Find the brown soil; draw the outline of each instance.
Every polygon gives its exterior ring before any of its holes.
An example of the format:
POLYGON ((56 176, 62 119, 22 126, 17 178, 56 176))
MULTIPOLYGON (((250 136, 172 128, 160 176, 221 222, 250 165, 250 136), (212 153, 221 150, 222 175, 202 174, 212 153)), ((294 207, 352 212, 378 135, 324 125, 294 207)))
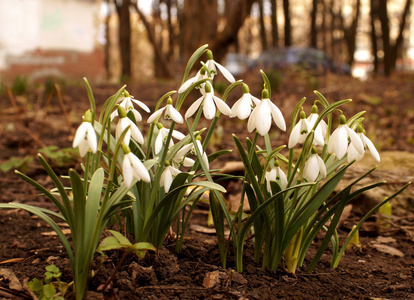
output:
MULTIPOLYGON (((200 225, 205 228, 207 215, 205 207, 199 206, 193 214, 182 251, 177 254, 173 237, 168 238, 164 246, 140 261, 132 255, 128 256, 113 282, 112 289, 105 293, 96 292, 111 274, 123 254, 119 251, 108 252, 104 260, 98 255, 92 268, 95 274, 90 283, 86 299, 184 299, 414 299, 414 215, 397 216, 390 229, 380 234, 375 230, 375 218, 370 219, 360 232, 362 245, 357 251, 347 252, 337 269, 329 269, 331 253, 328 249, 312 274, 305 270, 317 248, 320 240, 315 240, 305 265, 294 275, 287 273, 282 263, 277 272, 262 269, 254 262, 248 244, 244 257, 244 272, 240 274, 234 273, 234 260, 230 250, 227 269, 221 268, 218 250, 214 235, 199 232, 193 225, 200 225), (207 280, 217 278, 217 283, 213 284, 207 280)), ((414 110, 412 104, 414 89, 413 76, 401 76, 390 79, 379 79, 361 83, 348 78, 328 77, 320 80, 320 91, 329 99, 353 98, 354 102, 343 109, 347 115, 362 110, 367 110, 366 128, 381 150, 414 151, 414 110)), ((84 87, 66 87, 63 98, 70 125, 67 124, 57 98, 53 97, 46 114, 40 115, 38 109, 46 107, 46 98, 35 90, 24 98, 15 98, 15 108, 7 95, 0 95, 1 110, 0 133, 0 164, 14 157, 32 156, 42 147, 56 145, 63 147, 71 147, 71 132, 80 122, 82 113, 89 107, 84 87)), ((68 259, 57 237, 51 234, 52 230, 43 221, 24 211, 2 209, 0 213, 0 299, 32 299, 26 290, 11 285, 3 270, 11 270, 22 284, 24 279, 43 278, 45 265, 56 264, 63 273, 62 282, 72 282, 68 259)), ((6 172, 0 178, 0 203, 15 202, 54 208, 30 186, 17 178, 13 172, 6 172)), ((284 80, 281 87, 284 92, 273 92, 274 98, 285 116, 289 115, 297 101, 304 96, 313 101, 315 97, 306 87, 306 79, 284 80)), ((177 88, 175 84, 150 82, 142 85, 131 85, 127 90, 139 99, 152 104, 164 93, 177 88)), ((35 159, 24 168, 25 173, 46 185, 51 183, 35 159)), ((235 132, 240 136, 246 133, 246 123, 224 121, 221 125, 225 134, 235 132)), ((98 86, 93 89, 99 105, 120 87, 108 86, 98 86)), ((339 229, 340 239, 344 240, 351 227, 362 217, 352 212, 339 229)), ((234 148, 231 139, 225 138, 215 144, 215 149, 234 148)), ((54 164, 58 173, 66 174, 68 167, 77 165, 77 161, 68 161, 62 166, 54 164)), ((274 144, 286 143, 287 136, 282 134, 274 137, 274 144)), ((228 160, 237 160, 234 153, 218 163, 228 160)), ((249 84, 253 93, 260 95, 253 88, 253 79, 249 84)), ((234 102, 237 98, 228 100, 234 102)))

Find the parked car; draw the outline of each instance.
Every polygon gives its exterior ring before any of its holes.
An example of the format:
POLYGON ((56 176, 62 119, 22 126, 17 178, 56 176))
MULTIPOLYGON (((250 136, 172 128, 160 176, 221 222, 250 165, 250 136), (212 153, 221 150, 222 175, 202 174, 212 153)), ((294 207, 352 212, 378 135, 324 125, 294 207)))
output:
POLYGON ((323 51, 310 47, 287 47, 283 48, 276 48, 265 50, 254 60, 250 66, 250 68, 260 68, 265 70, 272 69, 281 70, 292 67, 294 65, 298 66, 306 70, 312 71, 313 75, 322 75, 329 71, 330 72, 341 74, 351 74, 351 69, 347 64, 336 65, 323 51))

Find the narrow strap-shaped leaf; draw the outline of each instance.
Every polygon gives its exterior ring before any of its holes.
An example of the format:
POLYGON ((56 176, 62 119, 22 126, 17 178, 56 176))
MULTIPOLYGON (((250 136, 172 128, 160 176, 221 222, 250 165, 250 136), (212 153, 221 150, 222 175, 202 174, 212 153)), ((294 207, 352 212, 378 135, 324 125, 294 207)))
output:
POLYGON ((351 165, 347 165, 342 168, 338 173, 322 186, 318 192, 312 198, 300 211, 297 215, 297 217, 290 220, 286 227, 289 228, 286 233, 284 242, 282 248, 286 248, 288 243, 296 234, 300 229, 318 209, 322 204, 329 196, 333 191, 345 174, 346 170, 351 165))
POLYGON ((67 213, 65 208, 59 199, 54 196, 50 191, 34 180, 26 175, 18 171, 15 171, 16 174, 25 181, 33 186, 47 196, 48 199, 51 200, 56 207, 67 220, 67 213))
POLYGON ((78 173, 74 170, 70 168, 69 174, 73 195, 73 210, 75 219, 72 228, 71 226, 73 245, 75 254, 83 252, 84 245, 90 241, 84 241, 85 219, 85 206, 86 202, 84 188, 82 181, 78 173))
POLYGON ((385 204, 397 196, 405 190, 411 183, 411 182, 406 183, 403 187, 387 198, 383 201, 378 204, 367 213, 360 221, 356 226, 354 230, 350 233, 348 237, 337 256, 336 260, 332 265, 333 269, 337 267, 342 257, 344 252, 345 252, 346 246, 351 240, 353 236, 359 229, 366 220, 378 209, 383 205, 385 204))
POLYGON ((9 203, 9 205, 14 206, 12 207, 22 209, 34 214, 43 220, 54 230, 61 241, 67 253, 71 263, 72 269, 73 271, 75 261, 71 246, 70 245, 66 237, 63 233, 60 227, 48 216, 38 208, 36 207, 24 204, 16 203, 9 203))
POLYGON ((38 158, 44 168, 54 183, 59 192, 60 195, 66 212, 66 217, 68 224, 71 228, 73 228, 74 222, 74 216, 71 204, 68 196, 66 192, 65 188, 54 171, 52 169, 48 163, 46 161, 41 154, 38 154, 38 158))
POLYGON ((320 258, 327 247, 331 238, 334 233, 334 232, 342 214, 344 208, 347 202, 347 199, 349 195, 349 189, 347 189, 343 194, 341 198, 341 200, 335 211, 335 215, 331 221, 331 223, 327 232, 326 233, 324 238, 317 252, 311 262, 308 268, 309 271, 311 272, 314 268, 320 259, 320 258))
POLYGON ((101 167, 94 172, 92 176, 88 192, 88 197, 86 201, 85 210, 85 224, 84 235, 85 241, 89 241, 92 237, 94 231, 97 225, 96 223, 98 218, 98 213, 100 205, 104 180, 104 171, 101 167))

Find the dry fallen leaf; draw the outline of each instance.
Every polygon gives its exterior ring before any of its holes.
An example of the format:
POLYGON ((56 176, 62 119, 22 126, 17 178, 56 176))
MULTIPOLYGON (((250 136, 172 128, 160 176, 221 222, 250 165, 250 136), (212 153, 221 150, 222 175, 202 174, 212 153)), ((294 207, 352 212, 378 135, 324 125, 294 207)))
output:
POLYGON ((9 288, 13 290, 20 291, 22 291, 22 286, 20 282, 16 276, 11 270, 5 269, 0 269, 0 277, 2 277, 9 282, 9 288))
MULTIPOLYGON (((58 234, 54 231, 50 231, 52 232, 42 232, 41 234, 45 236, 55 236, 58 234)), ((62 229, 63 234, 65 234, 66 235, 71 233, 70 229, 62 229)))
POLYGON ((220 272, 217 270, 212 272, 206 273, 206 274, 204 278, 203 283, 202 285, 207 288, 211 288, 220 283, 220 272))
POLYGON ((378 251, 395 256, 402 257, 404 257, 404 253, 403 253, 399 250, 395 248, 391 247, 387 245, 381 244, 373 244, 372 247, 376 249, 378 251))
POLYGON ((19 262, 24 260, 24 258, 15 258, 11 259, 0 262, 0 264, 12 263, 19 262))

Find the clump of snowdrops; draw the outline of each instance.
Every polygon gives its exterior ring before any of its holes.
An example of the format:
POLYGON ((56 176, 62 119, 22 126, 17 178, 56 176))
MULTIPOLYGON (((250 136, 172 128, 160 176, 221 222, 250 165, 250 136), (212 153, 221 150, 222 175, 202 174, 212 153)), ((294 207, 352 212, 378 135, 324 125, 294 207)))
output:
MULTIPOLYGON (((319 93, 311 111, 307 112, 302 108, 305 98, 298 102, 291 119, 291 129, 287 129, 283 114, 271 99, 271 87, 266 75, 262 72, 264 88, 260 99, 250 94, 248 85, 234 79, 230 72, 214 60, 212 52, 204 45, 195 51, 186 67, 182 83, 177 91, 168 92, 159 99, 152 114, 146 104, 128 93, 124 86, 106 101, 98 115, 92 90, 85 78, 90 105, 74 137, 73 145, 85 159, 81 174, 73 169, 69 170, 70 186, 65 186, 40 154, 38 158, 57 188, 50 190, 18 171, 20 177, 37 188, 56 205, 58 212, 18 203, 5 204, 0 207, 21 208, 39 216, 54 229, 64 245, 70 259, 77 299, 82 299, 86 290, 92 261, 103 231, 110 223, 121 222, 134 237, 140 250, 152 250, 153 246, 160 247, 174 224, 177 240, 177 251, 181 249, 185 231, 190 215, 203 194, 208 191, 210 210, 217 235, 222 264, 225 268, 228 249, 232 242, 238 271, 242 271, 243 248, 249 235, 253 236, 255 261, 276 271, 283 257, 290 272, 301 266, 310 245, 319 231, 325 231, 325 237, 309 268, 313 268, 330 242, 333 248, 332 267, 337 266, 351 235, 340 249, 336 226, 346 204, 364 191, 379 186, 382 182, 354 191, 353 186, 373 170, 364 175, 339 192, 332 193, 354 161, 361 159, 368 150, 378 162, 380 157, 372 142, 365 135, 362 112, 347 119, 338 108, 351 100, 346 100, 330 103, 319 93), (245 166, 245 176, 237 177, 210 169, 210 163, 230 151, 224 150, 208 154, 208 144, 221 117, 247 119, 248 132, 254 132, 253 140, 245 138, 245 144, 233 133, 235 145, 245 166), (241 180, 243 187, 239 208, 231 212, 223 195, 224 189, 218 182, 231 178, 241 180), (290 135, 288 146, 272 147, 269 135, 270 130, 288 131, 290 135), (214 78, 219 73, 230 82, 221 98, 214 91, 214 78), (71 230, 72 246, 54 219, 68 224, 71 230), (230 93, 240 93, 240 88, 243 96, 230 108, 225 101, 230 93), (191 70, 204 54, 208 57, 193 77, 189 76, 191 70), (184 101, 193 101, 183 116, 181 111, 184 101), (210 121, 208 128, 199 128, 202 117, 210 121), (176 123, 186 125, 186 133, 175 130, 176 123), (299 157, 294 160, 293 149, 301 145, 299 157), (249 202, 250 213, 243 212, 245 198, 249 202), (334 118, 339 118, 339 124, 331 134, 334 118), (194 100, 188 97, 193 90, 200 95, 194 100), (263 138, 266 146, 263 150, 258 145, 258 140, 263 138), (147 122, 143 121, 143 114, 148 115, 147 122), (225 228, 230 229, 229 235, 225 235, 225 228), (145 127, 147 133, 144 138, 142 131, 145 127)), ((405 186, 369 211, 356 228, 378 208, 404 190, 405 186)))

